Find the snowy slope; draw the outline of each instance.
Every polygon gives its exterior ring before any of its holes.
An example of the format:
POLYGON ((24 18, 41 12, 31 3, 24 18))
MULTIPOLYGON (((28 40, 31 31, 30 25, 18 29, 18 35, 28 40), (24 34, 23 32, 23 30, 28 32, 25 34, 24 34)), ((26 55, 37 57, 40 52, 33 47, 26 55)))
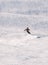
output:
POLYGON ((41 0, 43 1, 39 0, 1 0, 0 3, 0 65, 48 65, 48 0, 41 0), (32 35, 27 34, 24 30, 28 25, 30 29, 30 31, 32 35), (37 38, 39 36, 42 38, 37 38))
MULTIPOLYGON (((43 37, 43 38, 34 38, 34 37, 27 34, 24 32, 18 29, 18 31, 15 31, 15 29, 13 30, 13 28, 12 29, 10 28, 7 33, 7 30, 5 32, 2 32, 2 34, 0 35, 0 65, 29 65, 29 64, 32 65, 33 64, 33 65, 45 65, 45 64, 48 65, 48 37, 43 37)), ((8 28, 7 28, 8 29, 8 28)), ((5 29, 4 30, 5 30, 5 29)))

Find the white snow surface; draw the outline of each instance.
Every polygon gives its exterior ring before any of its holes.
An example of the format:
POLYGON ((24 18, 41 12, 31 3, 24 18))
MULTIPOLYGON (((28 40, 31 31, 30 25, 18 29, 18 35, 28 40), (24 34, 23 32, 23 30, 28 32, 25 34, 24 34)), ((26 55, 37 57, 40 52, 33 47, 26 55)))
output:
POLYGON ((48 0, 0 0, 0 65, 48 65, 48 0), (27 25, 30 29, 31 35, 27 34, 28 33, 23 30, 26 29, 27 25), (41 38, 36 38, 39 37, 41 38))
POLYGON ((12 29, 10 28, 11 29, 5 28, 4 28, 2 32, 0 34, 0 65, 30 65, 28 64, 33 65, 46 65, 44 64, 48 65, 48 37, 47 36, 45 37, 40 38, 36 38, 37 34, 36 37, 34 34, 33 36, 28 34, 25 32, 18 29, 19 30, 15 31, 16 28, 15 27, 13 31, 13 27, 12 29), (7 29, 8 29, 8 30, 7 31, 7 29))

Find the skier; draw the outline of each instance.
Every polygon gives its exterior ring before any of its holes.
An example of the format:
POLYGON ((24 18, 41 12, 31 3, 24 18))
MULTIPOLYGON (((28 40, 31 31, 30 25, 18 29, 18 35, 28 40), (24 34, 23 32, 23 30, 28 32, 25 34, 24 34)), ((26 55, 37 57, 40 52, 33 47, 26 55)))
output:
MULTIPOLYGON (((28 32, 27 33, 32 35, 30 32, 30 30, 28 26, 24 31, 28 32)), ((40 38, 40 36, 36 36, 34 35, 35 38, 40 38)))
POLYGON ((31 34, 30 31, 31 30, 27 27, 24 31, 25 31, 29 34, 31 34))

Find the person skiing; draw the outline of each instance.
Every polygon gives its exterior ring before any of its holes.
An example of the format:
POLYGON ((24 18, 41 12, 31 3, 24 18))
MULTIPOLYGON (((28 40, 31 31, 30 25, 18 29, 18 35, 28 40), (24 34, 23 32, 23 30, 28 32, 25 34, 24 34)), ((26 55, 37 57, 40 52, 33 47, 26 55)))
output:
POLYGON ((31 34, 30 31, 29 27, 28 27, 23 31, 25 31, 29 34, 31 34))
MULTIPOLYGON (((32 35, 30 32, 30 30, 28 26, 24 31, 28 32, 27 33, 32 35)), ((40 36, 39 36, 35 36, 33 37, 40 38, 40 36)))

